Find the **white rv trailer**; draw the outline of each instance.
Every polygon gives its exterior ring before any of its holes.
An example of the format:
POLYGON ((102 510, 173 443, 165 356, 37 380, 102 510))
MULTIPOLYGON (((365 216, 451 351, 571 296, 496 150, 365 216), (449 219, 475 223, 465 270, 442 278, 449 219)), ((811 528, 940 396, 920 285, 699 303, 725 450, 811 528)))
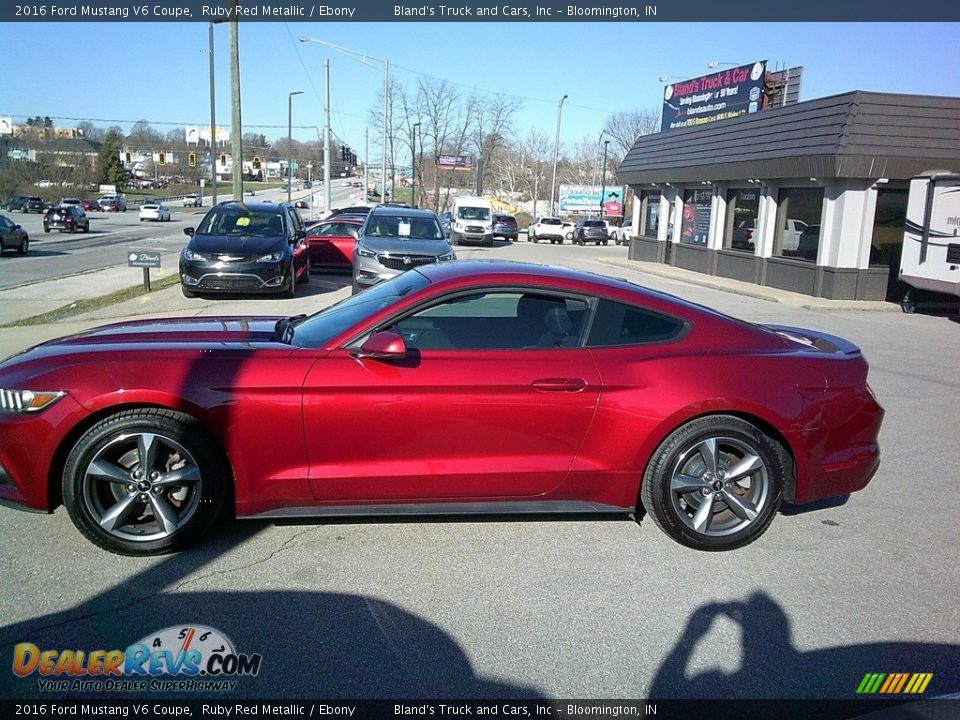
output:
MULTIPOLYGON (((960 297, 960 174, 937 173, 932 175, 913 178, 910 185, 899 278, 912 288, 960 297)), ((916 308, 911 291, 904 300, 904 309, 909 312, 916 308)))

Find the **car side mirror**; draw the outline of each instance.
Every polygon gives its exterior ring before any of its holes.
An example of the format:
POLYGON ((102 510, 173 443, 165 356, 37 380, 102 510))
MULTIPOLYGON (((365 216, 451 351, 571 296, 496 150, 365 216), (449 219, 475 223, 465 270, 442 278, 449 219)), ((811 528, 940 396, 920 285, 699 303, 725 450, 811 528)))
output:
POLYGON ((407 348, 402 335, 389 331, 380 331, 372 335, 357 349, 351 351, 351 356, 359 359, 368 358, 383 360, 395 360, 404 359, 407 354, 407 348))
POLYGON ((184 234, 190 237, 193 237, 195 233, 195 228, 191 227, 187 227, 183 229, 184 234))

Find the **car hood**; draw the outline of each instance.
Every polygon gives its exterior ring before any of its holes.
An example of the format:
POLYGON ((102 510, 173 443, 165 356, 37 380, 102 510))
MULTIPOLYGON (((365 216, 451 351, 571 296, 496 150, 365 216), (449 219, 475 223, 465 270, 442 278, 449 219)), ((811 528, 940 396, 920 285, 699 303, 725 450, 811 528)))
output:
POLYGON ((452 246, 445 240, 417 240, 383 237, 367 237, 361 239, 358 244, 367 250, 377 253, 441 256, 453 252, 452 246))
POLYGON ((242 253, 246 254, 267 253, 285 249, 287 243, 285 236, 219 235, 195 234, 188 243, 187 247, 196 252, 212 254, 221 253, 242 253))
POLYGON ((118 359, 118 353, 143 351, 152 355, 166 350, 203 353, 213 350, 246 349, 271 346, 284 351, 293 349, 272 341, 275 324, 281 318, 275 317, 234 317, 168 318, 133 321, 101 326, 73 335, 48 341, 0 362, 0 377, 18 367, 55 365, 57 360, 67 363, 81 355, 109 354, 112 359, 118 359))

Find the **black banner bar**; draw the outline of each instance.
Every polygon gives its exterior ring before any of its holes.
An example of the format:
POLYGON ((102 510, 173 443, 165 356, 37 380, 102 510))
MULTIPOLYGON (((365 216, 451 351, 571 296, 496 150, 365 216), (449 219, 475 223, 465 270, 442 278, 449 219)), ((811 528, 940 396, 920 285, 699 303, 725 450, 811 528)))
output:
MULTIPOLYGON (((611 22, 638 23, 677 22, 899 22, 960 21, 960 4, 954 0, 924 0, 908 3, 897 0, 839 0, 829 3, 780 3, 767 0, 735 0, 731 3, 712 0, 623 0, 610 2, 549 0, 467 0, 463 2, 456 0, 324 0, 241 0, 238 4, 238 20, 260 22, 611 22)), ((145 22, 215 22, 230 19, 231 0, 39 0, 35 2, 3 3, 0 9, 0 22, 100 22, 104 21, 145 22)))
POLYGON ((434 720, 491 717, 501 720, 539 718, 543 720, 592 720, 596 718, 640 718, 662 720, 849 720, 856 718, 883 720, 905 717, 915 720, 953 718, 960 717, 960 700, 866 700, 616 700, 442 700, 239 700, 220 698, 208 700, 132 700, 128 699, 0 701, 0 717, 14 720, 18 718, 82 718, 123 717, 144 720, 168 720, 172 718, 302 718, 372 720, 430 718, 434 720))

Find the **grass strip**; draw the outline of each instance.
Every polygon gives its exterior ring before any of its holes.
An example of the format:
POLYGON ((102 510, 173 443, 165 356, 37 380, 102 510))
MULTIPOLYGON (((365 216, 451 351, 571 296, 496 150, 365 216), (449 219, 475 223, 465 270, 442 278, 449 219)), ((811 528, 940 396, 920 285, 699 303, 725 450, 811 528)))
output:
POLYGON ((55 323, 83 313, 92 311, 142 296, 179 284, 179 273, 172 273, 156 279, 151 279, 151 291, 146 291, 142 285, 129 287, 96 297, 79 300, 48 312, 34 316, 17 320, 0 326, 1 327, 22 327, 55 323))

